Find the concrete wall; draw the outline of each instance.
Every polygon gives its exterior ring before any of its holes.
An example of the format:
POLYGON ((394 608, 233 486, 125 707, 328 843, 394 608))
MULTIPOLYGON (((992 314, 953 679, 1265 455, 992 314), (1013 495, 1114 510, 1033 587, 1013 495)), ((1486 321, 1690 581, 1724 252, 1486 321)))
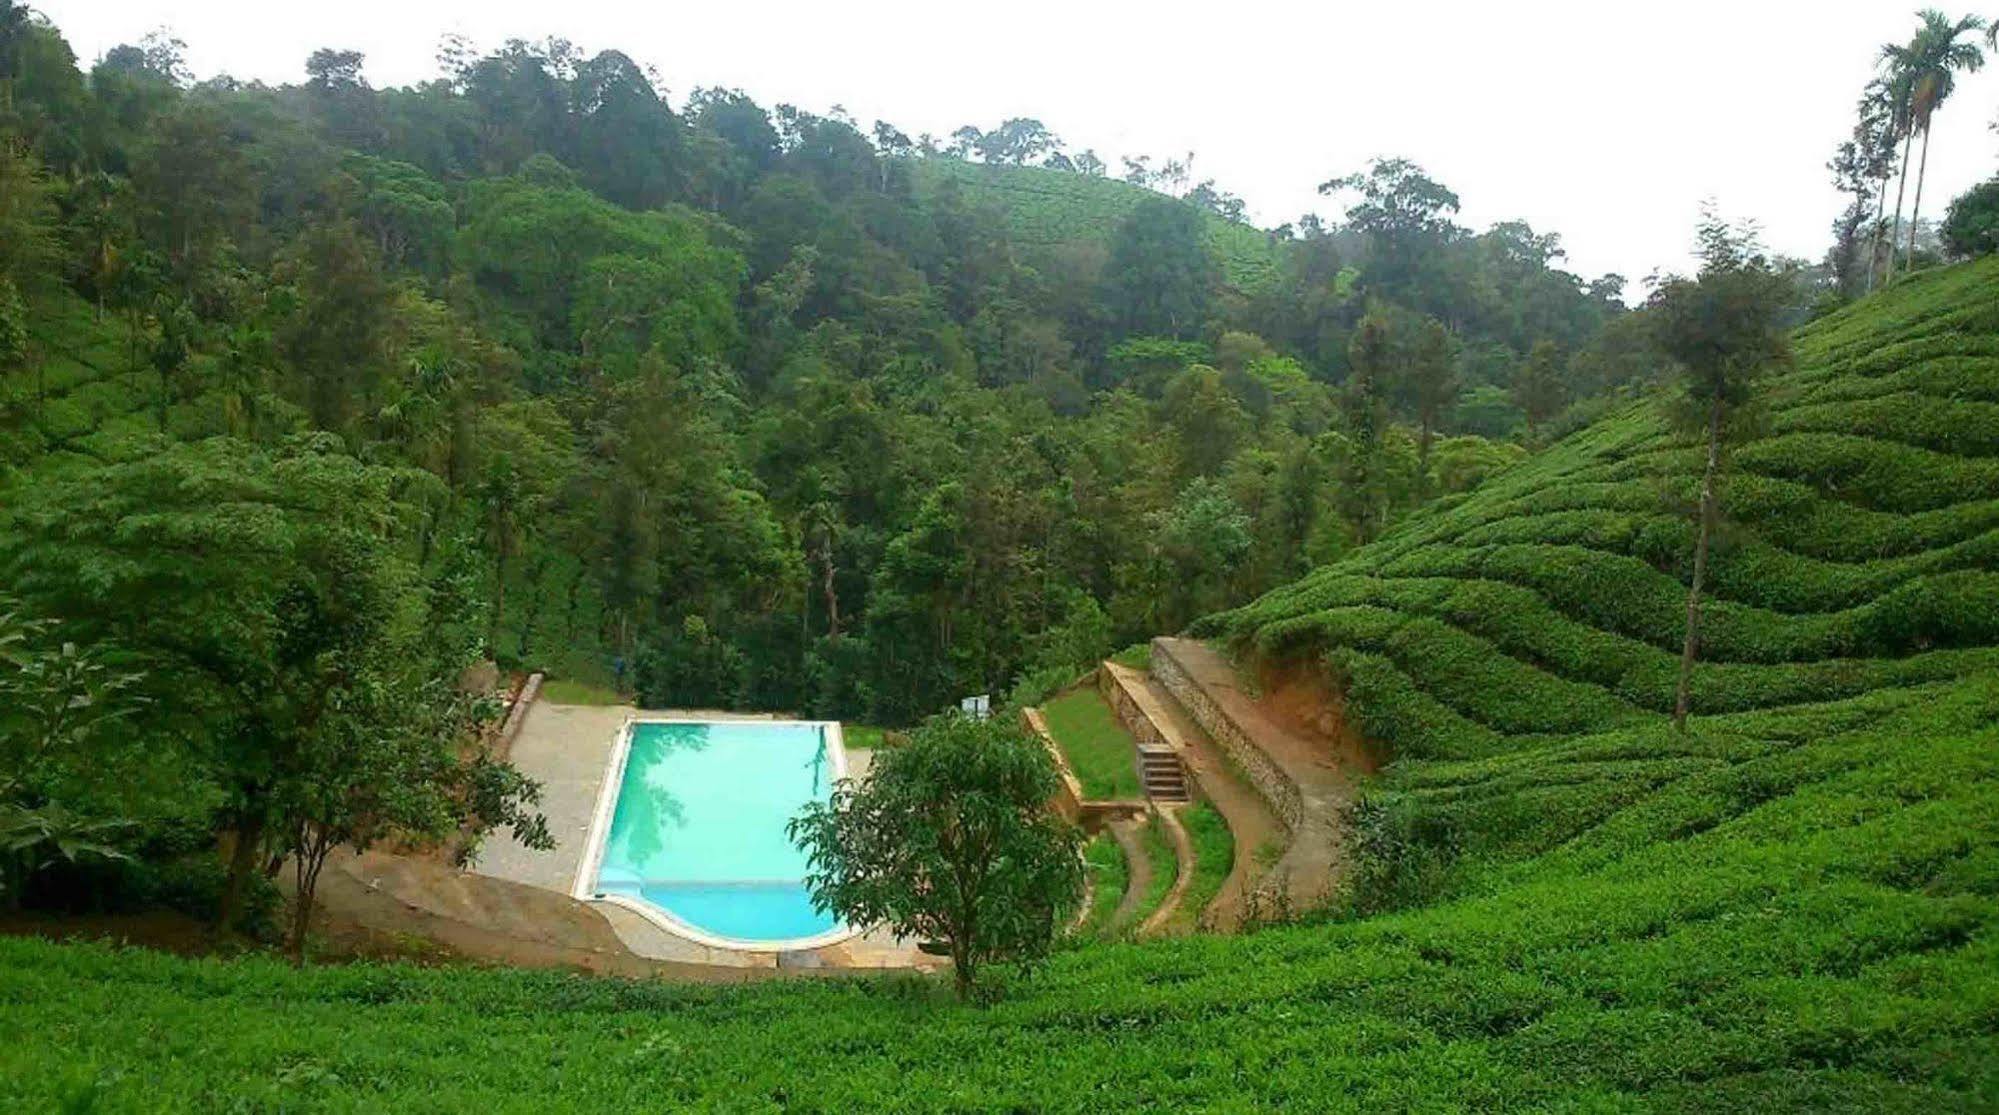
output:
POLYGON ((1063 785, 1049 804, 1050 809, 1076 824, 1087 832, 1097 832, 1110 821, 1144 813, 1149 806, 1145 800, 1086 799, 1079 781, 1047 728, 1040 708, 1027 708, 1021 712, 1023 723, 1046 747, 1055 763, 1063 785))
POLYGON ((1113 671, 1101 668, 1097 673, 1100 692, 1115 715, 1140 745, 1169 746, 1160 730, 1141 709, 1113 671))
POLYGON ((1038 708, 1025 708, 1021 714, 1024 727, 1042 743, 1055 763, 1062 786, 1048 805, 1051 810, 1073 823, 1081 822, 1083 796, 1080 784, 1049 732, 1041 712, 1038 708))

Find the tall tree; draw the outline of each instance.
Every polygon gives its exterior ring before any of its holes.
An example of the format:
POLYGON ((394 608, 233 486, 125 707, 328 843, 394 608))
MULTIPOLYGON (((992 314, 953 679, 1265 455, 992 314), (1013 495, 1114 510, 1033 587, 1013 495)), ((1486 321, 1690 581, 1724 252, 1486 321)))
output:
POLYGON ((1693 667, 1698 653, 1702 600, 1711 535, 1717 517, 1724 444, 1734 418, 1754 401, 1759 383, 1767 373, 1790 363, 1790 348, 1781 315, 1797 296, 1794 279, 1765 258, 1753 228, 1732 227, 1710 210, 1698 230, 1703 267, 1696 279, 1674 278, 1661 285, 1648 302, 1659 348, 1681 370, 1681 406, 1674 414, 1684 425, 1704 431, 1706 454, 1697 510, 1695 550, 1687 600, 1684 642, 1673 715, 1676 727, 1683 731, 1691 704, 1693 667))
MULTIPOLYGON (((1984 19, 1970 14, 1954 22, 1935 8, 1919 12, 1921 26, 1908 45, 1884 47, 1881 60, 1891 75, 1891 82, 1904 99, 1908 131, 1904 146, 1902 177, 1906 180, 1909 149, 1917 132, 1924 136, 1904 262, 1912 265, 1929 144, 1930 126, 1935 113, 1954 91, 1958 71, 1974 72, 1981 68, 1985 57, 1977 45, 1959 40, 1985 27, 1984 19)), ((1898 219, 1901 198, 1898 191, 1898 219)))
POLYGON ((1348 379, 1339 395, 1344 444, 1340 456, 1338 502, 1358 541, 1365 543, 1373 539, 1380 530, 1386 507, 1381 447, 1387 421, 1385 405, 1385 381, 1394 357, 1388 320, 1372 313, 1359 322, 1347 347, 1348 379))
POLYGON ((1552 341, 1544 339, 1535 343, 1526 360, 1515 372, 1511 392, 1512 401, 1526 417, 1529 441, 1537 437, 1542 426, 1559 413, 1568 401, 1568 388, 1562 377, 1562 368, 1558 350, 1552 341))
POLYGON ((1897 114, 1889 84, 1878 78, 1870 82, 1856 104, 1855 123, 1849 139, 1843 141, 1828 164, 1836 186, 1852 198, 1847 212, 1836 222, 1835 273, 1844 294, 1856 293, 1855 287, 1871 291, 1880 267, 1886 187, 1894 168, 1897 114), (1865 222, 1865 203, 1870 192, 1876 201, 1871 225, 1865 222))
POLYGON ((1464 233, 1450 218, 1460 209, 1460 199, 1453 191, 1428 176, 1420 166, 1407 159, 1391 158, 1372 160, 1365 170, 1319 184, 1318 193, 1328 196, 1347 192, 1357 193, 1360 199, 1345 212, 1352 227, 1367 237, 1370 253, 1367 272, 1370 280, 1385 291, 1398 293, 1407 305, 1410 292, 1423 285, 1426 273, 1441 263, 1441 247, 1464 233))
POLYGON ((436 489, 420 474, 365 464, 339 451, 338 440, 322 433, 271 454, 222 437, 88 470, 25 491, 0 538, 0 575, 46 614, 74 617, 77 639, 112 643, 158 663, 157 717, 177 729, 158 737, 161 748, 185 748, 222 800, 214 819, 235 838, 217 928, 233 928, 248 878, 273 845, 287 846, 292 804, 325 774, 325 747, 366 737, 378 725, 367 699, 386 671, 426 683, 458 677, 470 638, 440 643, 419 616, 428 603, 412 537, 417 505, 436 489))
POLYGON ((1435 318, 1427 318, 1410 346, 1406 379, 1418 424, 1419 465, 1421 482, 1427 485, 1430 454, 1437 425, 1443 414, 1455 404, 1462 388, 1462 381, 1456 370, 1456 343, 1447 327, 1435 318))
POLYGON ((13 0, 0 0, 0 120, 12 116, 15 106, 14 85, 21 69, 22 47, 30 31, 32 12, 26 5, 13 0))
POLYGON ((1105 267, 1103 299, 1112 316, 1118 336, 1151 335, 1188 339, 1202 331, 1220 271, 1206 244, 1201 214, 1188 204, 1169 198, 1151 197, 1141 201, 1119 225, 1113 236, 1110 257, 1105 267))

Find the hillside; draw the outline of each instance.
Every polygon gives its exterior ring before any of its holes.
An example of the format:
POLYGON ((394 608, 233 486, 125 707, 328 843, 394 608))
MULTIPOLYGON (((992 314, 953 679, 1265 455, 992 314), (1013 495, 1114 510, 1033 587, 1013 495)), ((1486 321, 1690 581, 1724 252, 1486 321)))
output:
MULTIPOLYGON (((1796 370, 1773 382, 1756 437, 1737 447, 1725 489, 1693 700, 1700 731, 1681 739, 1667 725, 1677 673, 1701 452, 1670 433, 1656 403, 1637 404, 1344 561, 1203 626, 1261 660, 1321 661, 1344 686, 1353 714, 1400 762, 1373 820, 1417 839, 1410 855, 1450 846, 1474 861, 1608 840, 1641 807, 1703 785, 1713 827, 1772 795, 1756 770, 1808 741, 1988 683, 1999 666, 1999 274, 1990 262, 1928 273, 1799 332, 1796 370)), ((1436 865, 1403 872, 1403 887, 1436 865)))
POLYGON ((1959 1110, 1999 1103, 1999 476, 1999 261, 1923 274, 1804 331, 1764 433, 1738 450, 1693 732, 1680 738, 1665 721, 1686 529, 1674 512, 1694 465, 1650 407, 1633 407, 1331 567, 1204 626, 1266 656, 1329 663, 1348 684, 1348 708, 1397 759, 1361 819, 1368 902, 1399 911, 1256 933, 1071 950, 989 1008, 949 1008, 926 986, 893 979, 688 988, 541 974, 363 966, 295 972, 267 959, 222 962, 0 940, 0 993, 17 1039, 0 1047, 0 1101, 22 1110, 96 1099, 103 1110, 188 1106, 533 1110, 660 1106, 1125 1109, 1149 1105, 1441 1108, 1959 1110))
MULTIPOLYGON (((1022 246, 1041 247, 1078 242, 1107 243, 1122 218, 1151 193, 1147 189, 1115 179, 1029 166, 979 165, 943 157, 912 161, 919 196, 931 197, 944 181, 955 182, 968 202, 976 206, 992 206, 1002 213, 1012 240, 1022 246)), ((1208 244, 1221 264, 1226 283, 1239 290, 1254 290, 1278 277, 1280 245, 1263 230, 1204 212, 1208 244)))

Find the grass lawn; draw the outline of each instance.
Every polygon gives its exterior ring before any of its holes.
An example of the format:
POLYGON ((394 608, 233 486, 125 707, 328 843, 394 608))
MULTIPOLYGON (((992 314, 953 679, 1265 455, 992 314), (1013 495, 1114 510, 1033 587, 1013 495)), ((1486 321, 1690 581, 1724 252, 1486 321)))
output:
POLYGON ((545 679, 540 692, 540 698, 556 704, 598 706, 610 706, 628 703, 627 699, 609 688, 578 681, 562 679, 545 679))
POLYGON ((1151 817, 1140 833, 1140 843, 1152 865, 1153 874, 1129 925, 1123 928, 1134 930, 1159 908, 1177 877, 1178 863, 1171 840, 1164 826, 1157 817, 1151 817))
POLYGON ((1135 743, 1094 687, 1078 687, 1059 696, 1042 707, 1050 732, 1075 772, 1087 797, 1099 799, 1134 799, 1143 796, 1136 768, 1135 743))
POLYGON ((1200 802, 1181 812, 1180 818, 1189 835, 1195 856, 1193 876, 1177 910, 1167 924, 1174 930, 1191 930, 1198 927, 1200 916, 1225 881, 1233 866, 1235 850, 1233 837, 1223 816, 1209 803, 1200 802))
POLYGON ((1077 931, 1079 935, 1098 935, 1107 931, 1128 884, 1128 869, 1120 845, 1109 831, 1099 833, 1085 848, 1085 863, 1094 887, 1088 912, 1077 931))

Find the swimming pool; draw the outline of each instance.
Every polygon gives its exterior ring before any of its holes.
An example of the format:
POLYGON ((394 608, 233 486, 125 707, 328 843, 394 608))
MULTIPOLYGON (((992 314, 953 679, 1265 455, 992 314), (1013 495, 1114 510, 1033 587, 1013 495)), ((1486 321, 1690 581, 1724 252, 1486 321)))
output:
POLYGON ((613 757, 594 830, 596 855, 585 859, 578 896, 624 905, 681 936, 716 947, 760 949, 813 947, 851 933, 832 915, 815 909, 805 888, 806 854, 787 837, 786 824, 809 802, 824 801, 847 769, 838 724, 829 722, 638 720, 629 722, 613 757))

